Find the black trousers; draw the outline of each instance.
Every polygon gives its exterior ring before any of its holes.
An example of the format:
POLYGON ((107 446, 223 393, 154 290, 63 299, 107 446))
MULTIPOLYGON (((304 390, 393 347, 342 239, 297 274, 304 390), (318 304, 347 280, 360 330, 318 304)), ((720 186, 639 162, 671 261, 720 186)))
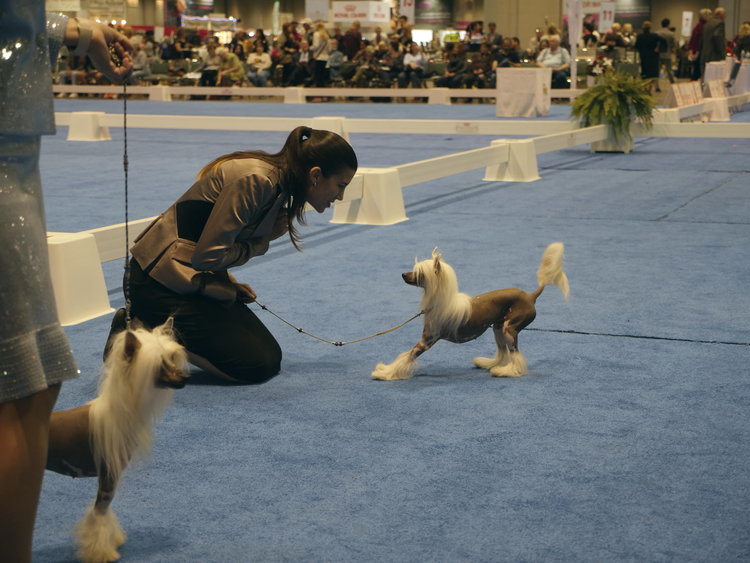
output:
POLYGON ((188 351, 205 359, 224 373, 242 383, 254 384, 263 383, 279 373, 282 353, 278 342, 247 305, 237 302, 228 304, 198 295, 180 295, 168 289, 143 272, 136 260, 130 259, 130 284, 131 316, 151 328, 162 324, 172 315, 177 339, 188 351))

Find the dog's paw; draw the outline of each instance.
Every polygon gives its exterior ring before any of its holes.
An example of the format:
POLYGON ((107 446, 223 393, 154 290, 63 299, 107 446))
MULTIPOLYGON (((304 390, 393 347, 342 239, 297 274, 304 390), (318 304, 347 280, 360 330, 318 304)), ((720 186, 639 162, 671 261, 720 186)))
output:
POLYGON ((487 358, 489 357, 475 357, 473 360, 473 365, 478 368, 488 370, 498 365, 497 357, 487 358))
POLYGON ((394 369, 393 364, 387 364, 379 363, 371 374, 371 376, 375 379, 386 381, 407 379, 411 376, 408 370, 404 370, 394 369))

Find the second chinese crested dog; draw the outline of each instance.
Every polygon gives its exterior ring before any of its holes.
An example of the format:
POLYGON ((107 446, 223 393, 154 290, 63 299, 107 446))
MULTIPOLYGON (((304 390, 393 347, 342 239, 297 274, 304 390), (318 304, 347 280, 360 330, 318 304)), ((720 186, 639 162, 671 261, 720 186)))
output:
POLYGON ((110 505, 123 472, 132 461, 147 454, 150 450, 154 422, 159 419, 171 400, 173 389, 183 387, 186 382, 187 355, 185 349, 174 339, 171 320, 152 330, 141 328, 128 328, 115 336, 104 364, 96 398, 86 404, 69 410, 56 411, 51 414, 47 469, 73 477, 99 477, 96 501, 89 507, 76 529, 79 558, 86 563, 114 562, 120 558, 117 548, 125 542, 125 535, 110 505))
POLYGON ((563 268, 564 244, 555 241, 546 248, 537 272, 538 288, 532 293, 513 288, 495 290, 472 297, 459 291, 456 273, 437 250, 433 251, 432 258, 417 262, 412 270, 401 275, 407 284, 420 287, 423 291, 420 307, 424 314, 424 325, 421 339, 412 349, 399 355, 391 364, 378 363, 371 377, 382 380, 408 379, 416 369, 418 357, 440 340, 461 343, 476 339, 492 326, 497 349, 494 357, 478 357, 473 360, 475 366, 488 370, 494 376, 518 377, 527 373, 527 362, 518 347, 518 334, 534 320, 536 315, 535 302, 548 284, 558 286, 567 301, 569 290, 568 280, 563 268))

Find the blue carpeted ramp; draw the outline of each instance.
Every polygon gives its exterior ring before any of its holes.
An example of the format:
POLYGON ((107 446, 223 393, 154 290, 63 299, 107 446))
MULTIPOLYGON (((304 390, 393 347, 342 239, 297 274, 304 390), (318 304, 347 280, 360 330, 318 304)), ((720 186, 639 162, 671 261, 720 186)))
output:
MULTIPOLYGON (((401 281, 400 275, 437 246, 458 272, 461 289, 471 294, 508 286, 533 289, 541 252, 550 241, 564 241, 572 297, 567 304, 555 288, 548 288, 538 302, 538 318, 519 338, 531 371, 521 379, 499 379, 471 366, 472 357, 494 353, 491 334, 461 346, 442 342, 424 355, 414 379, 382 383, 369 378, 376 362, 389 361, 418 341, 419 321, 383 337, 337 348, 303 336, 266 313, 258 312, 285 349, 281 375, 255 388, 227 386, 198 371, 175 399, 156 431, 153 459, 130 468, 113 504, 129 537, 120 554, 128 562, 205 561, 466 562, 750 561, 750 416, 748 298, 750 222, 750 140, 647 139, 639 141, 632 155, 592 155, 585 146, 540 157, 541 180, 531 183, 482 182, 482 170, 404 189, 408 221, 388 227, 329 224, 329 216, 308 215, 303 254, 282 239, 235 274, 255 288, 262 303, 308 331, 337 341, 359 338, 397 324, 417 312, 419 292, 401 281)), ((50 230, 82 230, 122 221, 121 130, 112 129, 113 143, 67 143, 63 129, 44 141, 42 162, 50 230)), ((200 167, 215 155, 249 146, 277 150, 286 134, 130 130, 131 218, 158 214, 187 188, 200 167)), ((180 114, 273 115, 358 112, 362 117, 492 119, 492 106, 304 105, 181 103, 142 103, 130 111, 180 114)), ((74 561, 71 530, 95 494, 96 482, 46 474, 33 550, 36 562, 74 561)), ((393 165, 488 145, 487 137, 355 134, 351 137, 362 166, 393 165)), ((92 398, 110 318, 101 318, 67 329, 83 375, 63 387, 57 408, 69 408, 92 398)), ((121 111, 120 103, 60 101, 57 110, 121 111)), ((121 305, 121 262, 104 265, 114 306, 121 305)))

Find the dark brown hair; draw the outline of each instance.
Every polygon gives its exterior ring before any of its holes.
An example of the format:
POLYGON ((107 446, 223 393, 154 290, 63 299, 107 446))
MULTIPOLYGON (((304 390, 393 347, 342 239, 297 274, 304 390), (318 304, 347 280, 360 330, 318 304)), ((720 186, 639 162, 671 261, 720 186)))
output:
POLYGON ((267 162, 281 169, 281 183, 287 195, 286 207, 288 215, 288 231, 293 245, 299 250, 301 238, 293 222, 295 218, 299 224, 305 224, 304 211, 309 170, 316 166, 320 167, 323 177, 329 177, 346 169, 357 170, 358 164, 356 155, 350 144, 341 136, 333 132, 301 126, 296 128, 289 134, 283 147, 278 153, 273 154, 258 150, 252 151, 239 151, 218 157, 202 168, 198 175, 199 179, 213 172, 224 162, 235 159, 254 158, 267 162))

